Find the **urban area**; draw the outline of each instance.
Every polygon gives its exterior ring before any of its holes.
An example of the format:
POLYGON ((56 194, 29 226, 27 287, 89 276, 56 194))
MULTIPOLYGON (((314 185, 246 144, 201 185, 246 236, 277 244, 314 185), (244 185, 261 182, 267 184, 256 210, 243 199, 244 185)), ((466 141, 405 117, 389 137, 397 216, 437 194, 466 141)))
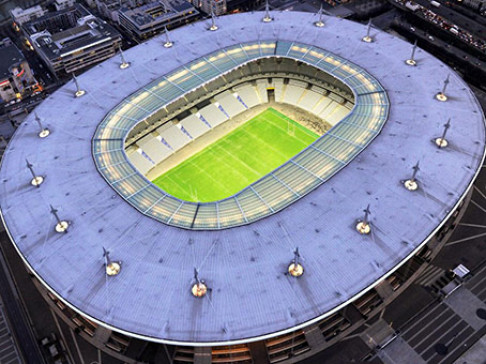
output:
MULTIPOLYGON (((447 208, 450 214, 436 222, 437 229, 395 269, 390 269, 378 283, 318 318, 294 322, 294 328, 268 328, 268 334, 250 335, 214 344, 215 340, 170 340, 174 332, 161 327, 161 338, 116 329, 111 323, 104 325, 67 301, 70 291, 54 292, 46 288, 41 276, 26 265, 28 249, 14 243, 17 232, 4 225, 11 213, 14 198, 0 198, 2 217, 0 237, 0 364, 82 364, 153 363, 158 364, 263 363, 344 364, 348 363, 419 364, 425 363, 486 364, 486 167, 482 153, 478 166, 461 166, 460 171, 475 176, 461 191, 448 191, 457 200, 447 208)), ((173 36, 180 29, 202 21, 209 24, 217 37, 219 24, 228 16, 250 12, 270 26, 277 23, 279 13, 306 12, 315 19, 315 29, 326 26, 327 19, 341 19, 361 25, 363 41, 373 43, 376 34, 384 34, 405 41, 411 56, 402 62, 409 72, 420 69, 423 58, 436 57, 452 71, 440 73, 442 89, 429 101, 444 106, 454 99, 451 89, 472 90, 467 109, 482 121, 483 126, 467 131, 463 126, 465 119, 443 120, 435 150, 472 156, 472 152, 453 142, 455 133, 484 149, 484 132, 484 112, 486 108, 486 0, 238 0, 0 0, 0 153, 3 162, 18 152, 20 140, 13 144, 16 134, 28 120, 34 120, 42 138, 56 132, 36 108, 72 84, 77 98, 84 95, 83 75, 109 59, 115 60, 128 72, 151 72, 149 68, 139 67, 131 49, 156 40, 161 49, 179 46, 173 36), (457 74, 464 82, 453 87, 452 73, 457 74)), ((319 105, 323 93, 347 114, 359 95, 344 86, 346 78, 334 84, 323 76, 314 83, 309 80, 310 71, 295 63, 306 77, 284 77, 277 81, 275 74, 256 79, 252 65, 239 64, 241 75, 248 71, 248 85, 239 87, 233 70, 223 72, 218 56, 205 55, 201 50, 201 58, 225 77, 226 86, 220 85, 201 71, 186 67, 184 72, 204 82, 209 102, 201 101, 205 96, 188 94, 184 102, 192 108, 166 109, 158 120, 177 120, 178 132, 191 141, 195 132, 185 120, 196 116, 201 128, 215 126, 204 110, 210 106, 222 112, 222 119, 240 120, 228 110, 235 101, 243 111, 263 102, 275 103, 274 109, 297 121, 300 108, 305 122, 318 107, 304 107, 304 96, 291 98, 290 91, 316 98, 313 105, 319 105), (211 98, 227 86, 232 88, 232 102, 225 101, 229 93, 211 98), (263 82, 267 83, 264 102, 262 98, 263 82), (287 106, 278 107, 279 96, 287 106)), ((156 121, 149 134, 127 134, 126 152, 141 160, 139 171, 159 163, 151 153, 147 143, 162 143, 173 151, 177 149, 169 140, 169 132, 156 121)), ((422 163, 410 166, 411 178, 404 183, 407 190, 421 189, 428 198, 440 201, 441 197, 421 176, 433 168, 422 163)), ((311 260, 301 242, 294 253, 288 275, 311 277, 311 260)), ((218 294, 217 283, 206 283, 199 278, 212 273, 194 268, 192 293, 200 301, 218 294)), ((364 216, 352 232, 367 235, 377 227, 379 219, 372 204, 363 210, 364 216)), ((36 174, 39 164, 19 158, 15 159, 38 187, 53 176, 36 174)), ((65 232, 72 227, 62 219, 63 210, 51 206, 46 216, 57 223, 55 230, 65 232)), ((104 251, 107 277, 129 268, 110 260, 112 252, 104 251)), ((238 336, 237 329, 228 324, 221 331, 233 338, 238 336)), ((240 55, 227 48, 223 54, 236 64, 240 55)), ((21 186, 12 193, 20 199, 31 198, 21 193, 29 187, 21 186)), ((258 64, 261 71, 270 66, 271 58, 262 58, 258 64)), ((181 90, 187 91, 173 76, 164 79, 181 90)), ((277 69, 291 70, 292 66, 276 58, 277 69)), ((239 205, 245 198, 235 199, 246 223, 249 212, 239 205)), ((264 42, 272 41, 264 35, 259 39, 260 55, 265 51, 264 42)), ((4 163, 1 183, 8 185, 8 172, 4 163)), ((397 91, 387 88, 390 95, 413 93, 417 90, 397 91)), ((188 230, 193 229, 198 211, 204 204, 197 202, 195 215, 188 230)), ((299 55, 304 59, 319 48, 315 46, 299 55)), ((72 124, 69 138, 77 139, 76 125, 72 124)), ((308 129, 318 131, 326 125, 316 123, 308 129)), ((70 107, 66 104, 55 111, 61 114, 70 107)), ((388 78, 394 78, 395 67, 390 66, 388 78)), ((369 68, 369 73, 379 79, 379 72, 369 68)), ((263 259, 253 251, 252 262, 263 259)), ((416 84, 427 88, 426 78, 416 84)), ((311 44, 312 40, 300 39, 302 45, 311 44)), ((388 112, 395 118, 393 103, 388 112)), ((227 307, 239 304, 228 299, 227 307)), ((180 211, 182 202, 168 221, 180 211)), ((292 321, 293 311, 284 314, 292 321)), ((282 226, 283 236, 291 234, 282 226)), ((292 125, 286 121, 287 133, 292 125)), ((435 157, 424 157, 430 163, 435 157)), ((172 258, 163 258, 169 265, 172 258)), ((60 163, 59 170, 68 168, 60 163)), ((205 259, 212 260, 209 251, 205 259)))

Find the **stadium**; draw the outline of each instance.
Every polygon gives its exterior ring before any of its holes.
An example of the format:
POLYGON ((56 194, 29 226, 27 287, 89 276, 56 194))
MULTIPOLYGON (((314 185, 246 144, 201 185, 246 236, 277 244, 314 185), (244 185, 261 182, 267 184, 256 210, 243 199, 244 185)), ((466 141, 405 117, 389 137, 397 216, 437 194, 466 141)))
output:
POLYGON ((55 312, 95 346, 128 363, 155 362, 162 351, 168 350, 174 363, 292 363, 307 358, 342 339, 398 296, 435 255, 467 202, 467 195, 485 158, 485 125, 481 107, 465 82, 444 64, 419 48, 412 55, 412 46, 384 32, 339 18, 293 12, 254 12, 197 22, 150 40, 87 71, 46 99, 18 129, 2 159, 0 203, 3 221, 13 244, 55 312))

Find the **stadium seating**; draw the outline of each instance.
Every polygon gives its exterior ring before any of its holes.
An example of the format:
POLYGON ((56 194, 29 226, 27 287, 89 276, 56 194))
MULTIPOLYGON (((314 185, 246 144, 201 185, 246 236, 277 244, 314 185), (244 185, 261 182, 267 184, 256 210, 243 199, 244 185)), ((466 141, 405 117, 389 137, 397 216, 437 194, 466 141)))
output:
POLYGON ((137 144, 150 158, 153 161, 157 164, 167 157, 171 152, 171 150, 155 137, 150 134, 137 141, 137 144))
POLYGON ((266 79, 260 79, 256 81, 257 89, 260 99, 261 103, 266 103, 268 102, 268 98, 267 89, 268 83, 266 79))
MULTIPOLYGON (((256 85, 249 82, 237 86, 215 96, 212 104, 205 106, 196 113, 186 117, 177 124, 167 123, 157 129, 157 133, 147 135, 137 141, 135 147, 127 151, 129 159, 136 168, 144 174, 174 152, 180 149, 192 140, 201 136, 218 125, 252 107, 268 101, 267 87, 274 87, 275 101, 299 107, 319 117, 334 126, 347 115, 354 105, 337 94, 303 81, 276 77, 269 83, 267 79, 256 80, 256 85)), ((249 211, 248 216, 243 213, 245 219, 253 219, 259 215, 268 213, 269 207, 266 201, 277 200, 272 197, 278 190, 282 201, 303 193, 321 180, 318 176, 327 175, 340 165, 335 162, 340 160, 342 155, 354 152, 356 147, 342 141, 356 140, 356 132, 364 132, 359 129, 350 127, 343 122, 344 127, 334 128, 327 138, 336 141, 323 146, 316 145, 314 151, 308 153, 312 158, 296 158, 292 163, 281 167, 273 173, 273 181, 264 185, 257 184, 247 193, 242 194, 237 200, 226 201, 218 206, 225 217, 218 223, 230 225, 240 218, 243 211, 249 211), (330 163, 315 163, 316 160, 328 159, 330 163), (341 147, 335 150, 334 145, 341 147)), ((366 141, 366 135, 357 141, 366 141)), ((200 218, 206 214, 203 208, 200 218)), ((278 209, 278 205, 270 208, 278 209)))
POLYGON ((273 83, 275 95, 275 101, 278 102, 283 102, 283 98, 285 90, 285 86, 282 78, 275 78, 277 79, 273 79, 273 83))
POLYGON ((303 109, 318 116, 333 126, 345 117, 352 108, 354 104, 346 101, 342 96, 327 91, 317 86, 313 86, 308 90, 306 82, 290 79, 287 85, 284 83, 284 79, 280 78, 274 78, 273 83, 275 91, 275 98, 276 102, 286 103, 303 109))
POLYGON ((341 106, 333 108, 335 109, 333 111, 330 115, 329 114, 325 120, 331 124, 333 126, 335 125, 341 120, 349 113, 349 109, 345 107, 341 106))
MULTIPOLYGON (((334 101, 331 101, 326 107, 322 109, 322 110, 318 115, 324 120, 329 122, 328 119, 336 110, 336 109, 341 107, 341 105, 340 105, 334 101)), ((346 112, 348 111, 347 109, 346 112)))
POLYGON ((138 152, 136 148, 129 150, 126 151, 128 158, 135 168, 137 168, 140 172, 144 174, 148 172, 154 165, 153 163, 146 158, 139 152, 138 152))
MULTIPOLYGON (((381 86, 365 71, 351 64, 341 67, 336 67, 346 62, 337 55, 331 55, 326 51, 314 49, 311 53, 305 45, 297 46, 291 42, 279 41, 236 45, 225 50, 215 52, 152 82, 113 109, 98 127, 92 144, 94 159, 101 174, 120 194, 129 203, 143 213, 167 224, 186 228, 213 229, 235 226, 251 222, 280 210, 346 165, 381 129, 388 115, 389 101, 381 86), (334 127, 305 150, 280 167, 232 197, 215 203, 197 204, 175 198, 149 182, 143 175, 154 166, 164 153, 176 151, 207 130, 222 123, 240 110, 268 102, 268 88, 274 88, 275 101, 280 102, 284 99, 288 102, 332 122, 336 122, 354 106, 343 98, 346 94, 330 84, 322 86, 327 90, 305 82, 279 77, 268 76, 237 87, 217 98, 220 107, 214 103, 199 109, 197 113, 186 117, 176 124, 172 121, 166 122, 150 135, 139 139, 134 138, 130 147, 124 151, 126 136, 137 127, 141 120, 152 117, 154 105, 172 101, 167 107, 171 113, 183 108, 184 100, 177 98, 196 85, 214 81, 213 90, 222 90, 228 82, 222 78, 214 80, 214 76, 234 69, 235 64, 246 64, 249 60, 274 55, 301 59, 343 79, 353 89, 356 100, 355 112, 334 127)), ((134 135, 138 138, 143 130, 135 130, 134 135)), ((280 352, 277 357, 271 360, 279 360, 280 352)), ((154 120, 158 123, 166 120, 154 120)))
POLYGON ((190 138, 182 132, 180 128, 175 125, 173 125, 168 128, 161 127, 156 130, 162 138, 162 139, 166 141, 172 150, 177 150, 181 148, 185 145, 190 142, 190 138))
POLYGON ((235 96, 228 91, 221 95, 223 96, 217 99, 217 100, 230 117, 233 117, 246 110, 247 109, 243 103, 238 100, 235 96))
POLYGON ((181 120, 180 124, 190 133, 193 138, 196 138, 207 132, 210 128, 195 114, 193 114, 181 120))
POLYGON ((199 111, 202 116, 207 120, 212 127, 214 127, 220 124, 228 119, 228 118, 216 105, 212 104, 210 104, 199 111))
POLYGON ((313 109, 317 104, 323 97, 322 93, 315 92, 314 90, 306 90, 306 91, 303 95, 301 102, 299 104, 300 107, 309 112, 314 113, 313 109))
POLYGON ((317 115, 318 115, 326 108, 327 108, 332 101, 331 99, 325 96, 318 101, 314 107, 313 112, 314 113, 317 115))
POLYGON ((227 90, 214 96, 214 99, 215 101, 220 103, 221 101, 221 99, 223 99, 232 94, 233 93, 229 90, 227 90))
POLYGON ((318 86, 312 85, 311 88, 312 91, 317 92, 317 93, 325 96, 326 95, 329 93, 327 90, 318 86))
MULTIPOLYGON (((216 95, 213 103, 202 108, 198 113, 187 116, 176 125, 172 123, 166 124, 157 129, 158 136, 150 134, 138 140, 136 144, 142 152, 132 153, 133 163, 144 173, 163 160, 175 151, 183 147, 193 139, 200 137, 212 128, 254 106, 261 104, 264 99, 268 101, 267 86, 273 86, 276 101, 296 106, 316 115, 334 126, 347 115, 354 104, 346 100, 341 96, 316 86, 309 87, 307 82, 291 79, 286 83, 285 79, 276 77, 269 85, 267 79, 258 79, 255 86, 248 82, 216 95)), ((311 168, 309 171, 303 164, 298 172, 293 171, 287 175, 284 168, 275 172, 275 177, 283 182, 293 194, 308 188, 308 185, 317 182, 311 168)), ((351 129, 343 131, 337 130, 333 131, 334 137, 349 140, 353 139, 354 135, 349 135, 351 129)), ((318 168, 315 172, 319 175, 324 172, 318 168)))
POLYGON ((338 95, 334 93, 329 93, 328 97, 332 100, 339 104, 343 104, 345 100, 343 97, 338 95))
POLYGON ((350 110, 354 107, 354 103, 349 102, 351 101, 346 101, 344 105, 344 107, 345 107, 349 110, 350 110))
POLYGON ((251 108, 260 104, 261 103, 259 97, 258 92, 255 88, 255 87, 249 84, 245 84, 241 86, 239 86, 234 88, 234 90, 240 97, 247 106, 249 108, 251 108))
POLYGON ((296 86, 289 83, 286 88, 285 92, 283 96, 282 102, 297 106, 299 105, 299 101, 305 90, 306 89, 299 86, 296 86))

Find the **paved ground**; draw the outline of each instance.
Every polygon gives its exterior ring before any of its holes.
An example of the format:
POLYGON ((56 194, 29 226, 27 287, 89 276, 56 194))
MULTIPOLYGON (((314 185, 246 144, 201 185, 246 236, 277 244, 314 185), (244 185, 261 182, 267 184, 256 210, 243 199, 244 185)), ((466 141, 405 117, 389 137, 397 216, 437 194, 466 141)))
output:
MULTIPOLYGON (((10 273, 3 254, 2 249, 0 249, 0 294, 2 302, 2 312, 5 313, 10 324, 10 329, 15 336, 17 342, 20 343, 20 350, 16 351, 22 355, 26 363, 39 364, 44 363, 31 329, 30 323, 25 314, 24 307, 21 303, 21 298, 18 294, 14 281, 10 277, 10 273)), ((4 232, 0 234, 2 242, 7 238, 4 232)), ((4 361, 0 360, 0 364, 4 364, 4 361)), ((1 355, 1 347, 0 349, 0 357, 1 355)))
POLYGON ((485 354, 486 352, 486 336, 483 336, 477 343, 462 356, 453 363, 455 364, 486 364, 485 354))
MULTIPOLYGON (((435 302, 429 306, 416 318, 400 330, 398 338, 378 353, 378 357, 386 364, 406 363, 425 364, 451 363, 476 342, 486 331, 486 321, 479 318, 476 314, 476 310, 486 308, 486 304, 481 301, 466 286, 460 288, 442 302, 435 302)), ((474 277, 486 285, 486 267, 474 277)))
MULTIPOLYGON (((11 244, 5 232, 0 232, 0 247, 6 258, 14 276, 13 287, 21 287, 19 299, 15 298, 17 293, 12 292, 12 285, 4 284, 4 276, 2 267, 0 264, 0 294, 9 305, 9 318, 15 328, 15 333, 21 352, 27 353, 25 364, 44 364, 44 359, 38 355, 42 352, 37 348, 37 341, 54 333, 56 337, 61 343, 59 347, 60 352, 65 347, 64 354, 71 364, 88 364, 94 362, 106 364, 117 364, 122 363, 110 357, 95 348, 69 329, 67 325, 60 319, 54 318, 50 311, 49 307, 35 287, 29 275, 11 244), (27 322, 32 322, 31 326, 35 339, 29 340, 29 334, 25 331, 29 328, 27 322), (28 314, 28 319, 20 312, 20 307, 25 307, 28 314)), ((1 339, 2 331, 0 322, 0 353, 1 355, 1 339)), ((45 359, 49 363, 53 362, 48 359, 48 354, 44 352, 45 359)), ((0 364, 7 364, 2 360, 0 355, 0 364)))
POLYGON ((18 351, 16 344, 12 335, 10 326, 7 320, 6 313, 5 313, 2 300, 0 298, 0 363, 5 364, 22 364, 22 359, 20 354, 18 351))

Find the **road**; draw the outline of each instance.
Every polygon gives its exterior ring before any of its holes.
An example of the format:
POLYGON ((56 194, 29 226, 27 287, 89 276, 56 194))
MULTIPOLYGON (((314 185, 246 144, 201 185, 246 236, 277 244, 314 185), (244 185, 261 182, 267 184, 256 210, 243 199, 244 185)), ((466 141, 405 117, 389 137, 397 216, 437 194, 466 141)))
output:
POLYGON ((19 345, 21 351, 26 363, 31 364, 41 364, 45 362, 40 352, 33 334, 31 330, 31 326, 25 314, 17 292, 17 290, 10 278, 10 273, 4 257, 3 252, 0 248, 0 293, 4 305, 4 309, 12 326, 13 331, 19 345))

